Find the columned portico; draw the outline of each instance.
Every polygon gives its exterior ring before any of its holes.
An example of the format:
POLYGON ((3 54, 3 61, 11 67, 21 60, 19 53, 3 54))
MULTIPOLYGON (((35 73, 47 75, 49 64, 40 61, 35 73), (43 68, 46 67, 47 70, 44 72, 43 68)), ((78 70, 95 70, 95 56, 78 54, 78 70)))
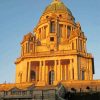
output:
MULTIPOLYGON (((60 82, 58 81, 63 81, 67 80, 66 81, 70 79, 74 75, 70 75, 71 76, 69 79, 69 69, 70 70, 71 70, 70 66, 72 66, 71 60, 67 59, 57 59, 53 60, 45 60, 35 61, 31 61, 29 62, 28 75, 28 82, 34 82, 38 84, 36 85, 56 85, 60 82)), ((71 71, 70 72, 71 74, 71 71)))

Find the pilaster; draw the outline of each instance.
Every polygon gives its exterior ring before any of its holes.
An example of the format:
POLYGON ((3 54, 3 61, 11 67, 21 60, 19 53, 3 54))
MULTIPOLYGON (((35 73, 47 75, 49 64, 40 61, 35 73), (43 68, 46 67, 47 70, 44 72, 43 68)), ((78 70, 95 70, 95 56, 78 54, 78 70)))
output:
POLYGON ((28 71, 28 82, 30 82, 30 78, 31 66, 31 62, 29 62, 29 64, 28 68, 29 66, 28 71))
POLYGON ((55 74, 54 77, 55 75, 54 81, 54 85, 57 85, 58 81, 57 83, 57 60, 55 60, 54 69, 55 74))
POLYGON ((40 76, 39 80, 41 80, 35 85, 38 86, 45 86, 46 85, 45 76, 46 78, 45 71, 46 71, 45 68, 45 61, 43 61, 43 66, 41 62, 40 66, 41 64, 40 68, 40 72, 39 70, 40 76))
POLYGON ((72 70, 73 66, 72 59, 70 59, 70 80, 73 80, 73 75, 72 70))
POLYGON ((41 65, 42 62, 40 60, 39 72, 39 81, 41 81, 42 77, 42 63, 41 65))
POLYGON ((67 80, 67 74, 68 70, 67 72, 67 67, 68 66, 64 65, 65 69, 65 80, 67 80))
POLYGON ((74 80, 78 80, 78 58, 79 57, 75 56, 73 61, 75 62, 73 62, 74 68, 74 80))

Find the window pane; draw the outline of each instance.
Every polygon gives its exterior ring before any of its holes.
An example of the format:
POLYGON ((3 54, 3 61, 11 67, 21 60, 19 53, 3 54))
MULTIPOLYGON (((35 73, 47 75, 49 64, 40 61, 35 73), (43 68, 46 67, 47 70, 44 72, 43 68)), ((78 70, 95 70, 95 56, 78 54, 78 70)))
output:
POLYGON ((70 36, 71 30, 71 26, 67 26, 67 38, 71 37, 70 36))
POLYGON ((51 27, 50 30, 51 28, 51 33, 54 32, 55 32, 55 22, 53 20, 51 23, 51 27))
POLYGON ((54 37, 50 37, 50 41, 54 42, 52 41, 54 41, 54 37))
POLYGON ((82 71, 82 80, 86 79, 85 78, 85 75, 84 77, 85 73, 86 72, 82 71))
POLYGON ((63 30, 63 25, 61 23, 59 26, 59 33, 61 38, 62 36, 63 32, 62 34, 63 30))

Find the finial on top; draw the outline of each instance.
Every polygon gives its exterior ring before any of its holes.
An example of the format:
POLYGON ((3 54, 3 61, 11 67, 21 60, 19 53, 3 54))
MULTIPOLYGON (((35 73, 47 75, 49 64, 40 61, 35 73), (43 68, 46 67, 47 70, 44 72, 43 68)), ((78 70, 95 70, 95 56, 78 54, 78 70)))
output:
POLYGON ((61 0, 53 0, 53 2, 57 2, 61 0))

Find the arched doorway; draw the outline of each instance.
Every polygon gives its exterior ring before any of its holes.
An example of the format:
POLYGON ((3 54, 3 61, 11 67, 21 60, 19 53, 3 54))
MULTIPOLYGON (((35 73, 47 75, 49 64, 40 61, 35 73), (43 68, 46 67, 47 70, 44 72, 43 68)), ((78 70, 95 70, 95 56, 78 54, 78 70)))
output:
POLYGON ((53 70, 49 72, 49 85, 52 85, 54 80, 54 71, 53 70))
POLYGON ((31 76, 31 81, 35 81, 36 79, 36 75, 35 71, 31 71, 31 75, 30 78, 31 76))

